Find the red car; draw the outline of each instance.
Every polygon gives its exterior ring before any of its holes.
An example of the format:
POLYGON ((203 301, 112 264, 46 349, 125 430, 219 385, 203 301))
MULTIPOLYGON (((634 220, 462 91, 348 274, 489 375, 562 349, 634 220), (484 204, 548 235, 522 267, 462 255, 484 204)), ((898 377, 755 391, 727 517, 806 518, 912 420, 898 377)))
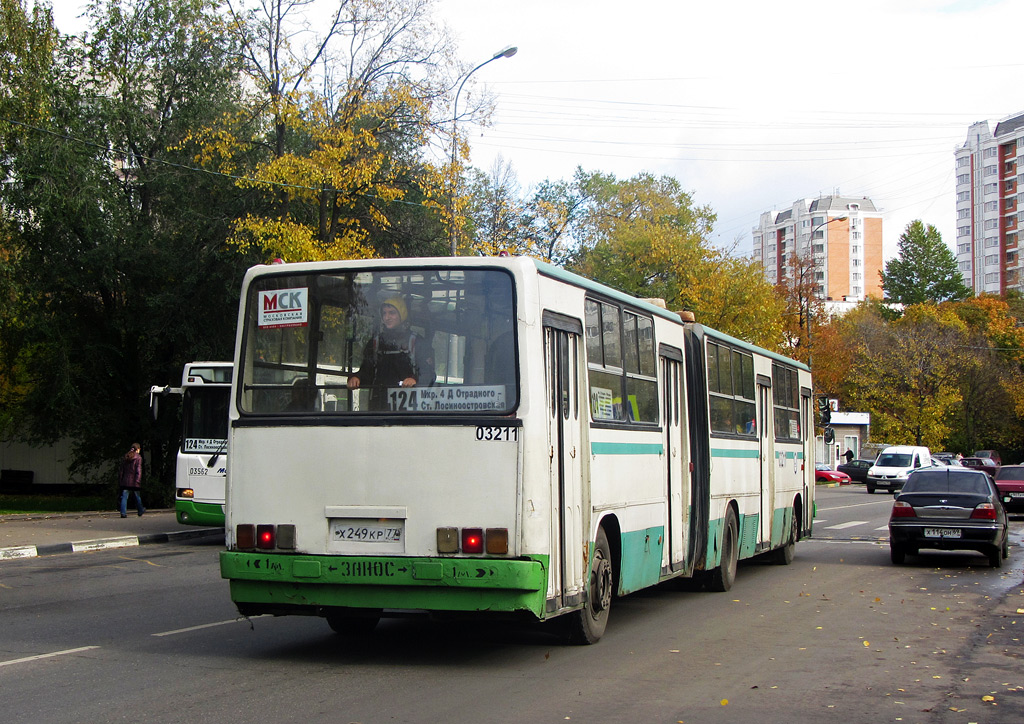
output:
POLYGON ((827 465, 818 462, 815 467, 815 475, 816 483, 837 483, 841 485, 848 485, 852 483, 850 476, 846 473, 833 470, 827 465))
POLYGON ((980 457, 965 457, 959 462, 962 466, 986 472, 991 476, 995 477, 1000 466, 995 461, 990 458, 980 457))
POLYGON ((1008 465, 1000 467, 995 476, 995 482, 1004 506, 1007 511, 1015 511, 1024 510, 1024 465, 1008 465))

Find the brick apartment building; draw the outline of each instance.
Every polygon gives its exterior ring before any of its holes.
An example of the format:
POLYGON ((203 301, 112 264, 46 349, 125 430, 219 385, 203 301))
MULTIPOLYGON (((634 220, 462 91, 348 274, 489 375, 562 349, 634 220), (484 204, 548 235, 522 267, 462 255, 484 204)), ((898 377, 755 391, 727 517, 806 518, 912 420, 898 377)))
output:
POLYGON ((1024 275, 1018 250, 1018 230, 1024 226, 1024 113, 1019 113, 997 122, 993 133, 987 120, 970 125, 966 143, 955 151, 957 232, 956 237, 956 254, 959 268, 965 283, 976 293, 1001 294, 1009 290, 1024 290, 1024 275))
POLYGON ((869 297, 882 298, 880 272, 883 268, 882 247, 882 215, 870 199, 833 195, 798 200, 789 209, 762 213, 758 225, 753 228, 753 258, 761 263, 768 281, 774 284, 794 282, 793 253, 804 259, 813 254, 813 270, 816 293, 823 300, 837 302, 857 302, 869 297))

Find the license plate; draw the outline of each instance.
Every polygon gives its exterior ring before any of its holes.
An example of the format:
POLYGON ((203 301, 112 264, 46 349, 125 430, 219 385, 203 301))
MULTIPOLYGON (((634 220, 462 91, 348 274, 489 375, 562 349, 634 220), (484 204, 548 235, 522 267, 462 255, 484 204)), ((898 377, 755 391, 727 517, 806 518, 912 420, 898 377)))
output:
POLYGON ((960 529, 930 528, 925 528, 924 532, 924 536, 928 538, 962 538, 962 533, 960 529))
POLYGON ((404 534, 404 520, 373 521, 361 519, 334 519, 331 523, 331 538, 335 541, 361 543, 391 543, 402 542, 404 534))
POLYGON ((1024 492, 1013 492, 1009 493, 1009 498, 1024 498, 1024 492))

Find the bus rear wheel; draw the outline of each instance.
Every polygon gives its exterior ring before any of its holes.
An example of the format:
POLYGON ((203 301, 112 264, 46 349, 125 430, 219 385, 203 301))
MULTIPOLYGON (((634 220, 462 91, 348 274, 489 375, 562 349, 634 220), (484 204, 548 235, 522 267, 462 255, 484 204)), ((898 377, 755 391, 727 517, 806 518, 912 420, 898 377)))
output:
POLYGON ((343 612, 339 611, 326 614, 325 617, 328 624, 335 633, 351 637, 368 636, 376 627, 380 620, 382 613, 381 609, 347 609, 343 612))
POLYGON ((724 526, 720 565, 712 571, 707 585, 709 590, 717 592, 726 592, 731 588, 735 580, 738 563, 738 526, 734 511, 730 508, 727 513, 724 526))
POLYGON ((799 537, 799 508, 794 507, 792 522, 788 541, 781 547, 773 552, 773 562, 780 565, 787 565, 791 564, 795 556, 795 544, 799 537))
POLYGON ((587 645, 596 643, 604 633, 607 624, 614 587, 614 576, 610 546, 605 532, 603 528, 598 530, 588 578, 586 601, 582 609, 571 614, 569 637, 571 643, 579 645, 587 645))

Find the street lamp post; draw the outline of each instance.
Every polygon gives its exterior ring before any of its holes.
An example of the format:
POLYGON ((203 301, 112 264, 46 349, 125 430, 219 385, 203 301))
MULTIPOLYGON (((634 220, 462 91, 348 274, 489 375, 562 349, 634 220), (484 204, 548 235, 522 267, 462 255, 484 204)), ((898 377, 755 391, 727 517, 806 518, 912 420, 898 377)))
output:
MULTIPOLYGON (((827 220, 813 227, 810 233, 808 252, 810 256, 812 273, 815 267, 813 248, 814 235, 818 229, 822 228, 833 222, 846 220, 848 216, 838 216, 827 220)), ((811 318, 810 295, 808 291, 805 301, 806 310, 805 317, 807 332, 808 354, 808 367, 811 368, 812 356, 811 331, 811 318)), ((811 282, 813 286, 814 280, 812 276, 811 282)))
POLYGON ((459 85, 453 104, 452 143, 451 156, 451 167, 452 177, 449 202, 450 222, 450 255, 457 256, 457 226, 455 218, 456 211, 455 204, 456 182, 457 140, 457 103, 463 87, 470 76, 485 65, 501 58, 508 58, 514 56, 518 51, 517 47, 512 46, 500 51, 487 60, 470 70, 463 78, 459 85))

